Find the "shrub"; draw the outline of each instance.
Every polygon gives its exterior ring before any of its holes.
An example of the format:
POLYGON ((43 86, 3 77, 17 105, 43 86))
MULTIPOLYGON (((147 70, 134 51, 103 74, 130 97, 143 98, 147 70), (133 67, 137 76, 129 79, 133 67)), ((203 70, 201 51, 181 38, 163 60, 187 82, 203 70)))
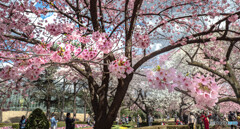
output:
POLYGON ((75 124, 87 124, 87 122, 82 121, 79 121, 75 122, 75 124))
POLYGON ((57 123, 57 127, 65 127, 65 121, 60 121, 57 123))
POLYGON ((160 125, 156 126, 149 126, 137 128, 138 129, 189 129, 188 125, 160 125))
POLYGON ((123 124, 122 127, 126 127, 130 128, 132 126, 128 124, 123 124))
POLYGON ((19 124, 12 124, 12 128, 17 129, 19 129, 19 124))
POLYGON ((41 109, 38 108, 34 110, 30 115, 27 121, 26 128, 27 129, 38 129, 36 128, 41 129, 49 129, 49 120, 48 122, 47 118, 44 113, 41 109))
POLYGON ((0 123, 0 127, 5 127, 12 126, 12 124, 10 123, 0 123))

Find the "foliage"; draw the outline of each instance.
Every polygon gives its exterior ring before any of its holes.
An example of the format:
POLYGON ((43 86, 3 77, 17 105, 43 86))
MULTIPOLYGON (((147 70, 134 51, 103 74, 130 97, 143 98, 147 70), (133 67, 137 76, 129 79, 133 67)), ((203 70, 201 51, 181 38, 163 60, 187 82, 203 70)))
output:
POLYGON ((17 129, 19 129, 19 124, 18 123, 14 123, 13 125, 12 123, 12 128, 17 129))
POLYGON ((49 122, 46 116, 42 110, 38 108, 34 110, 30 115, 27 121, 26 128, 27 129, 37 129, 35 128, 44 129, 48 129, 49 127, 49 122))
POLYGON ((12 126, 12 124, 10 123, 0 123, 0 127, 12 126))
POLYGON ((136 128, 139 129, 189 129, 189 126, 187 125, 160 125, 158 126, 151 126, 136 128))
POLYGON ((79 121, 75 122, 75 124, 87 124, 87 122, 82 121, 79 121))
MULTIPOLYGON (((117 116, 118 110, 122 102, 132 80, 142 67, 144 63, 159 55, 183 46, 193 45, 194 48, 201 46, 199 49, 194 49, 206 58, 214 59, 209 66, 205 66, 204 63, 194 62, 195 52, 187 54, 190 59, 187 63, 191 65, 203 68, 207 71, 200 75, 186 76, 182 73, 177 72, 175 68, 161 68, 163 63, 167 61, 169 56, 164 56, 164 58, 158 58, 160 65, 154 71, 150 70, 140 73, 145 74, 152 87, 160 90, 165 89, 172 91, 178 88, 193 97, 202 108, 206 106, 214 106, 218 99, 218 83, 215 83, 218 77, 231 84, 237 97, 235 97, 222 101, 235 101, 240 104, 239 98, 240 94, 238 76, 234 76, 234 72, 240 73, 232 70, 231 61, 231 51, 239 54, 239 26, 240 12, 238 7, 240 0, 233 0, 229 1, 225 0, 220 1, 216 0, 130 0, 114 0, 110 1, 98 0, 90 0, 90 2, 85 0, 76 1, 62 0, 43 0, 35 2, 27 0, 16 1, 8 0, 1 0, 0 37, 1 42, 0 47, 0 61, 11 65, 5 65, 0 72, 0 79, 12 82, 15 87, 21 87, 21 81, 26 80, 32 81, 37 80, 47 67, 52 66, 59 66, 59 70, 68 69, 67 73, 63 70, 61 76, 68 75, 70 81, 75 81, 81 78, 87 79, 93 109, 96 128, 110 128, 114 120, 111 116, 117 116), (52 20, 41 18, 50 13, 55 17, 52 20), (108 100, 109 91, 113 97, 112 101, 108 100), (117 80, 117 83, 112 86, 112 78, 117 80), (219 50, 221 42, 227 43, 219 50), (210 44, 209 49, 201 48, 210 44), (46 8, 40 8, 34 5, 39 5, 46 8), (163 48, 154 48, 158 46, 163 46, 163 48), (101 123, 108 120, 106 124, 101 123), (221 66, 222 70, 218 71, 221 66)), ((152 69, 152 66, 145 69, 152 69)))

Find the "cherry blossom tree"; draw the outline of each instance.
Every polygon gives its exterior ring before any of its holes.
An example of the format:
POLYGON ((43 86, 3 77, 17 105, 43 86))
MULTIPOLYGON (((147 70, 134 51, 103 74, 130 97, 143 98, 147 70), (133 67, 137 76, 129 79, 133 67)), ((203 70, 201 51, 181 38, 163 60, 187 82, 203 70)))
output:
MULTIPOLYGON (((95 129, 110 129, 120 107, 134 74, 137 74, 137 70, 142 68, 143 64, 153 58, 163 53, 185 45, 195 44, 214 44, 218 49, 217 42, 226 41, 230 50, 235 49, 239 51, 236 41, 240 40, 238 19, 240 14, 239 9, 240 0, 226 1, 228 0, 217 1, 209 0, 205 1, 199 0, 162 0, 158 1, 152 0, 61 0, 37 0, 34 2, 27 0, 18 1, 10 0, 0 0, 0 6, 1 10, 0 15, 0 38, 1 42, 0 47, 0 58, 2 62, 11 62, 13 66, 5 66, 0 73, 0 78, 4 80, 11 80, 17 86, 21 86, 18 82, 26 78, 30 80, 37 80, 46 67, 53 65, 70 69, 73 74, 86 79, 88 83, 93 111, 95 115, 95 129), (108 101, 108 96, 109 88, 112 83, 111 78, 116 78, 117 82, 114 94, 113 100, 108 101), (43 16, 53 13, 53 20, 43 19, 43 16), (159 44, 163 44, 163 48, 155 49, 159 44), (132 61, 138 56, 142 57, 135 62, 132 61), (139 29, 135 28, 136 24, 142 27, 139 29), (40 4, 43 8, 36 7, 36 4, 40 4), (234 36, 229 36, 230 32, 234 36), (232 26, 236 27, 233 31, 232 26)), ((159 66, 154 71, 150 70, 145 72, 152 87, 160 89, 167 89, 171 91, 178 87, 184 90, 189 90, 191 94, 201 106, 213 106, 218 101, 216 92, 218 91, 217 84, 214 77, 210 75, 204 75, 186 76, 179 73, 173 68, 169 69, 159 66)), ((228 71, 227 75, 217 74, 236 86, 235 90, 237 94, 239 85, 236 83, 235 78, 229 79, 232 73, 228 66, 228 55, 227 58, 217 61, 225 65, 228 71)), ((204 65, 194 62, 189 62, 190 65, 201 66, 207 69, 204 65)), ((160 58, 160 63, 164 62, 164 58, 160 58)))
POLYGON ((183 57, 184 54, 181 55, 184 59, 181 60, 182 64, 183 67, 180 67, 180 69, 184 69, 184 67, 188 67, 189 69, 189 65, 193 65, 192 70, 187 70, 193 75, 198 73, 205 74, 203 75, 209 74, 213 77, 215 77, 217 83, 220 89, 219 88, 218 98, 218 102, 216 103, 220 103, 230 101, 234 102, 238 104, 239 104, 237 98, 239 98, 238 95, 239 77, 239 68, 238 70, 239 64, 239 55, 238 57, 239 49, 239 43, 237 42, 222 42, 218 41, 217 43, 218 47, 217 47, 213 44, 204 44, 187 47, 182 47, 180 52, 184 53, 188 56, 183 57))

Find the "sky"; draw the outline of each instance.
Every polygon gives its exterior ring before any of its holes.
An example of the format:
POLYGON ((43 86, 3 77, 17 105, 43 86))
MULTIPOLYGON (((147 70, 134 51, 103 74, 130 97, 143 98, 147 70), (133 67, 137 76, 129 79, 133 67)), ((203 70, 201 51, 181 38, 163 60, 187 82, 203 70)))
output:
MULTIPOLYGON (((35 5, 35 7, 41 9, 45 8, 50 9, 49 4, 47 7, 43 6, 41 0, 39 3, 38 1, 35 5)), ((48 13, 45 15, 41 14, 41 18, 44 19, 48 18, 54 15, 53 14, 51 11, 50 13, 48 13)))

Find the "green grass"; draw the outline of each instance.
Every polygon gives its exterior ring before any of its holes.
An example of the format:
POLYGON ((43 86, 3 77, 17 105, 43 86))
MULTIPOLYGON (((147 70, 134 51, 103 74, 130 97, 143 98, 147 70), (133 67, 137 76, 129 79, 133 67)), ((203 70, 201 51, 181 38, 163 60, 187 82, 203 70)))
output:
POLYGON ((130 122, 129 124, 118 125, 114 125, 113 124, 112 129, 130 129, 135 128, 133 127, 137 124, 134 122, 130 122))
MULTIPOLYGON (((11 126, 16 128, 20 128, 18 127, 19 125, 19 123, 0 123, 0 127, 4 127, 11 126)), ((57 127, 65 127, 65 121, 59 121, 57 125, 57 127)), ((76 122, 76 124, 86 124, 86 122, 76 122)))
POLYGON ((12 123, 0 123, 0 127, 12 126, 12 123))
POLYGON ((113 125, 111 129, 130 129, 134 128, 130 126, 131 127, 128 127, 120 125, 113 125))

